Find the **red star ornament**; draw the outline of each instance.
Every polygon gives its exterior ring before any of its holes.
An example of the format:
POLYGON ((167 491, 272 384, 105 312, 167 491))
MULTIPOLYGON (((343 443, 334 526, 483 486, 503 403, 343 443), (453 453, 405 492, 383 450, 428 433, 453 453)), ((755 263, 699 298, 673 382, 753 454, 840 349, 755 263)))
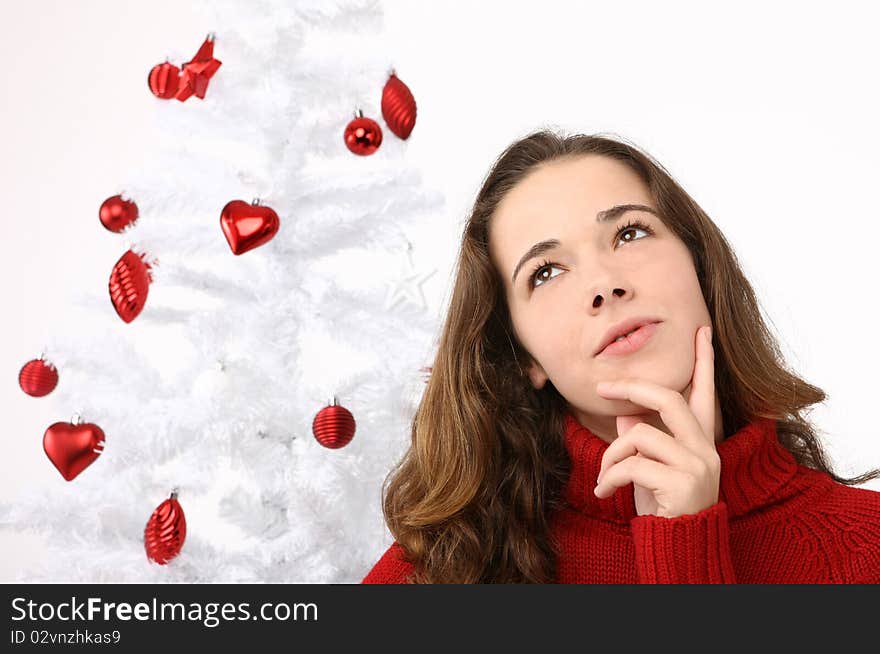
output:
POLYGON ((222 62, 213 57, 214 35, 210 33, 191 61, 185 63, 182 67, 182 72, 179 83, 179 89, 176 97, 181 103, 194 94, 201 99, 204 99, 209 81, 214 74, 220 67, 222 62))

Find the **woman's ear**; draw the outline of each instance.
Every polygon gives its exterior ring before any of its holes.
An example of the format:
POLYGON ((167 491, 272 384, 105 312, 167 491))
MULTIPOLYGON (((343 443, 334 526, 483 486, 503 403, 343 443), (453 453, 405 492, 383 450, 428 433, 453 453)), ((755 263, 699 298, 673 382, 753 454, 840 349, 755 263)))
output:
POLYGON ((532 385, 535 389, 539 390, 543 388, 548 379, 548 377, 542 366, 535 361, 528 366, 528 375, 532 385))

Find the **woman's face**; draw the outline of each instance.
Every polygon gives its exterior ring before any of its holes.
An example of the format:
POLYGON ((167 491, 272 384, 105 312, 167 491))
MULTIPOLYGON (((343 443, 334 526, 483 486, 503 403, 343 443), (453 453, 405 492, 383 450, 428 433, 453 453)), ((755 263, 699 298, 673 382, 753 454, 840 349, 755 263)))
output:
MULTIPOLYGON (((549 379, 566 400, 579 421, 608 442, 616 437, 616 415, 646 414, 647 410, 626 400, 608 400, 596 394, 597 382, 639 377, 683 393, 688 399, 695 360, 696 330, 711 323, 689 250, 657 216, 646 210, 626 210, 612 220, 596 221, 603 213, 619 205, 637 204, 658 210, 647 188, 635 172, 613 159, 594 154, 542 164, 512 189, 495 210, 490 227, 490 255, 503 279, 516 336, 535 360, 528 373, 534 388, 541 388, 549 379), (594 355, 604 334, 613 324, 642 315, 660 320, 652 337, 639 349, 621 356, 594 355), (534 244, 554 238, 560 243, 537 256, 521 260, 534 244), (644 223, 644 227, 620 228, 633 221, 644 223)), ((661 427, 656 412, 649 422, 661 427)))

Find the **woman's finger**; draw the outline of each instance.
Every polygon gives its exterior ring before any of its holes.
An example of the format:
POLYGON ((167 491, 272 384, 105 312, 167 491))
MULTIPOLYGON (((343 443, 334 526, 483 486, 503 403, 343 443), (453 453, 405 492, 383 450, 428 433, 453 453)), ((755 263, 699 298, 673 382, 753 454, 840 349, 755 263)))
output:
POLYGON ((711 340, 711 328, 704 326, 698 331, 696 338, 696 361, 692 377, 690 394, 688 400, 688 405, 701 427, 702 431, 714 447, 715 429, 715 393, 714 370, 714 350, 711 340))
MULTIPOLYGON (((625 399, 658 412, 663 422, 670 430, 674 436, 695 452, 705 451, 707 439, 699 422, 692 412, 688 403, 681 394, 661 385, 641 379, 626 379, 613 382, 602 382, 597 387, 597 393, 605 397, 620 399, 625 399)), ((712 443, 714 450, 714 439, 712 443)))
POLYGON ((612 466, 606 471, 600 484, 594 490, 594 494, 601 499, 611 495, 619 488, 633 483, 652 491, 679 487, 685 484, 685 474, 671 467, 643 456, 631 456, 612 466))
POLYGON ((698 463, 696 455, 680 442, 671 436, 647 423, 640 422, 627 431, 624 435, 617 437, 607 448, 602 458, 598 480, 602 480, 602 475, 612 466, 630 456, 640 454, 661 463, 681 469, 692 467, 698 463))

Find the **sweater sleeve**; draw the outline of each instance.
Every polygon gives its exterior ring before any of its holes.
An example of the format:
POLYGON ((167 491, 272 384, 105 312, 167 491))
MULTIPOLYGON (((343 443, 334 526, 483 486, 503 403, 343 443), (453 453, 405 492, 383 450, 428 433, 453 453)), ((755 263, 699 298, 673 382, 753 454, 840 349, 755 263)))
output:
POLYGON ((639 583, 703 584, 714 583, 736 583, 729 542, 727 505, 720 500, 716 504, 697 513, 670 518, 653 515, 638 515, 630 521, 635 548, 635 557, 639 583))
POLYGON ((363 579, 361 584, 401 584, 406 583, 406 577, 413 569, 413 564, 403 560, 404 552, 400 545, 395 541, 363 579))

